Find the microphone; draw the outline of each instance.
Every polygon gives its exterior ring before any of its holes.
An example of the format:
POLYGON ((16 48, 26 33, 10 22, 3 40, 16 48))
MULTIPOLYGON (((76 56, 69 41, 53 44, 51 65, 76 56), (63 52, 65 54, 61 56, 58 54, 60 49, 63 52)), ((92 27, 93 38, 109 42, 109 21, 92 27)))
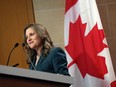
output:
POLYGON ((26 43, 22 43, 22 47, 24 48, 25 44, 26 43))
POLYGON ((11 51, 10 51, 7 62, 7 66, 8 66, 11 54, 15 48, 20 44, 18 43, 16 43, 11 51))
POLYGON ((28 60, 34 69, 35 71, 36 69, 36 68, 32 62, 30 58, 27 54, 24 48, 25 47, 25 43, 22 43, 23 50, 26 55, 25 55, 28 60))
POLYGON ((14 65, 11 67, 16 67, 20 64, 18 63, 14 65))

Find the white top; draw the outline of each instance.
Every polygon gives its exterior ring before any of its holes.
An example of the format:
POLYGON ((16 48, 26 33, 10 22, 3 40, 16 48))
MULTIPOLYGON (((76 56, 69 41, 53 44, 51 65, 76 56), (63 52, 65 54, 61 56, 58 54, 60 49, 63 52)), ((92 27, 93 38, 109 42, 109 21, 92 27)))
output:
POLYGON ((40 56, 36 56, 36 61, 35 66, 36 66, 40 58, 40 56))

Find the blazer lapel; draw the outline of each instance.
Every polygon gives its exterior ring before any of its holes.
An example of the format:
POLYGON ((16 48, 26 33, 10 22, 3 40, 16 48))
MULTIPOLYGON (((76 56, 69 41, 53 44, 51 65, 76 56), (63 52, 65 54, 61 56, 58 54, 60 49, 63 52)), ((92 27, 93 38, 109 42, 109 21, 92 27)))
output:
POLYGON ((40 56, 40 58, 36 66, 36 67, 40 67, 39 66, 43 61, 45 58, 42 56, 40 56))

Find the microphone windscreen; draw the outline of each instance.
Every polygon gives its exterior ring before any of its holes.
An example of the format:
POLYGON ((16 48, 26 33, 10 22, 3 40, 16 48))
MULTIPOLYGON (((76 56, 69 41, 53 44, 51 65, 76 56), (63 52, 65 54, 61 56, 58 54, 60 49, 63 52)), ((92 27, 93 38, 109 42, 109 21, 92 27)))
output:
POLYGON ((25 43, 22 43, 22 47, 26 46, 25 45, 25 43))
POLYGON ((20 43, 16 43, 14 47, 17 47, 19 44, 20 43))

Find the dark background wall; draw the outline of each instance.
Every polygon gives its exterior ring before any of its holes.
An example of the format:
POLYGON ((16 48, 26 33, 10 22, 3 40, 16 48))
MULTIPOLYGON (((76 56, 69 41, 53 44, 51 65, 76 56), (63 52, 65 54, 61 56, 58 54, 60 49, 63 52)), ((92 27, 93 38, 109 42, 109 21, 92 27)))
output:
POLYGON ((23 37, 23 31, 25 26, 29 23, 34 22, 33 5, 32 0, 9 0, 11 1, 7 0, 1 0, 0 3, 0 65, 6 65, 8 58, 9 54, 11 50, 18 41, 19 45, 17 48, 15 48, 11 55, 9 62, 9 66, 12 66, 16 64, 17 63, 19 63, 19 66, 17 67, 28 68, 28 65, 26 63, 26 58, 22 47, 23 37))

